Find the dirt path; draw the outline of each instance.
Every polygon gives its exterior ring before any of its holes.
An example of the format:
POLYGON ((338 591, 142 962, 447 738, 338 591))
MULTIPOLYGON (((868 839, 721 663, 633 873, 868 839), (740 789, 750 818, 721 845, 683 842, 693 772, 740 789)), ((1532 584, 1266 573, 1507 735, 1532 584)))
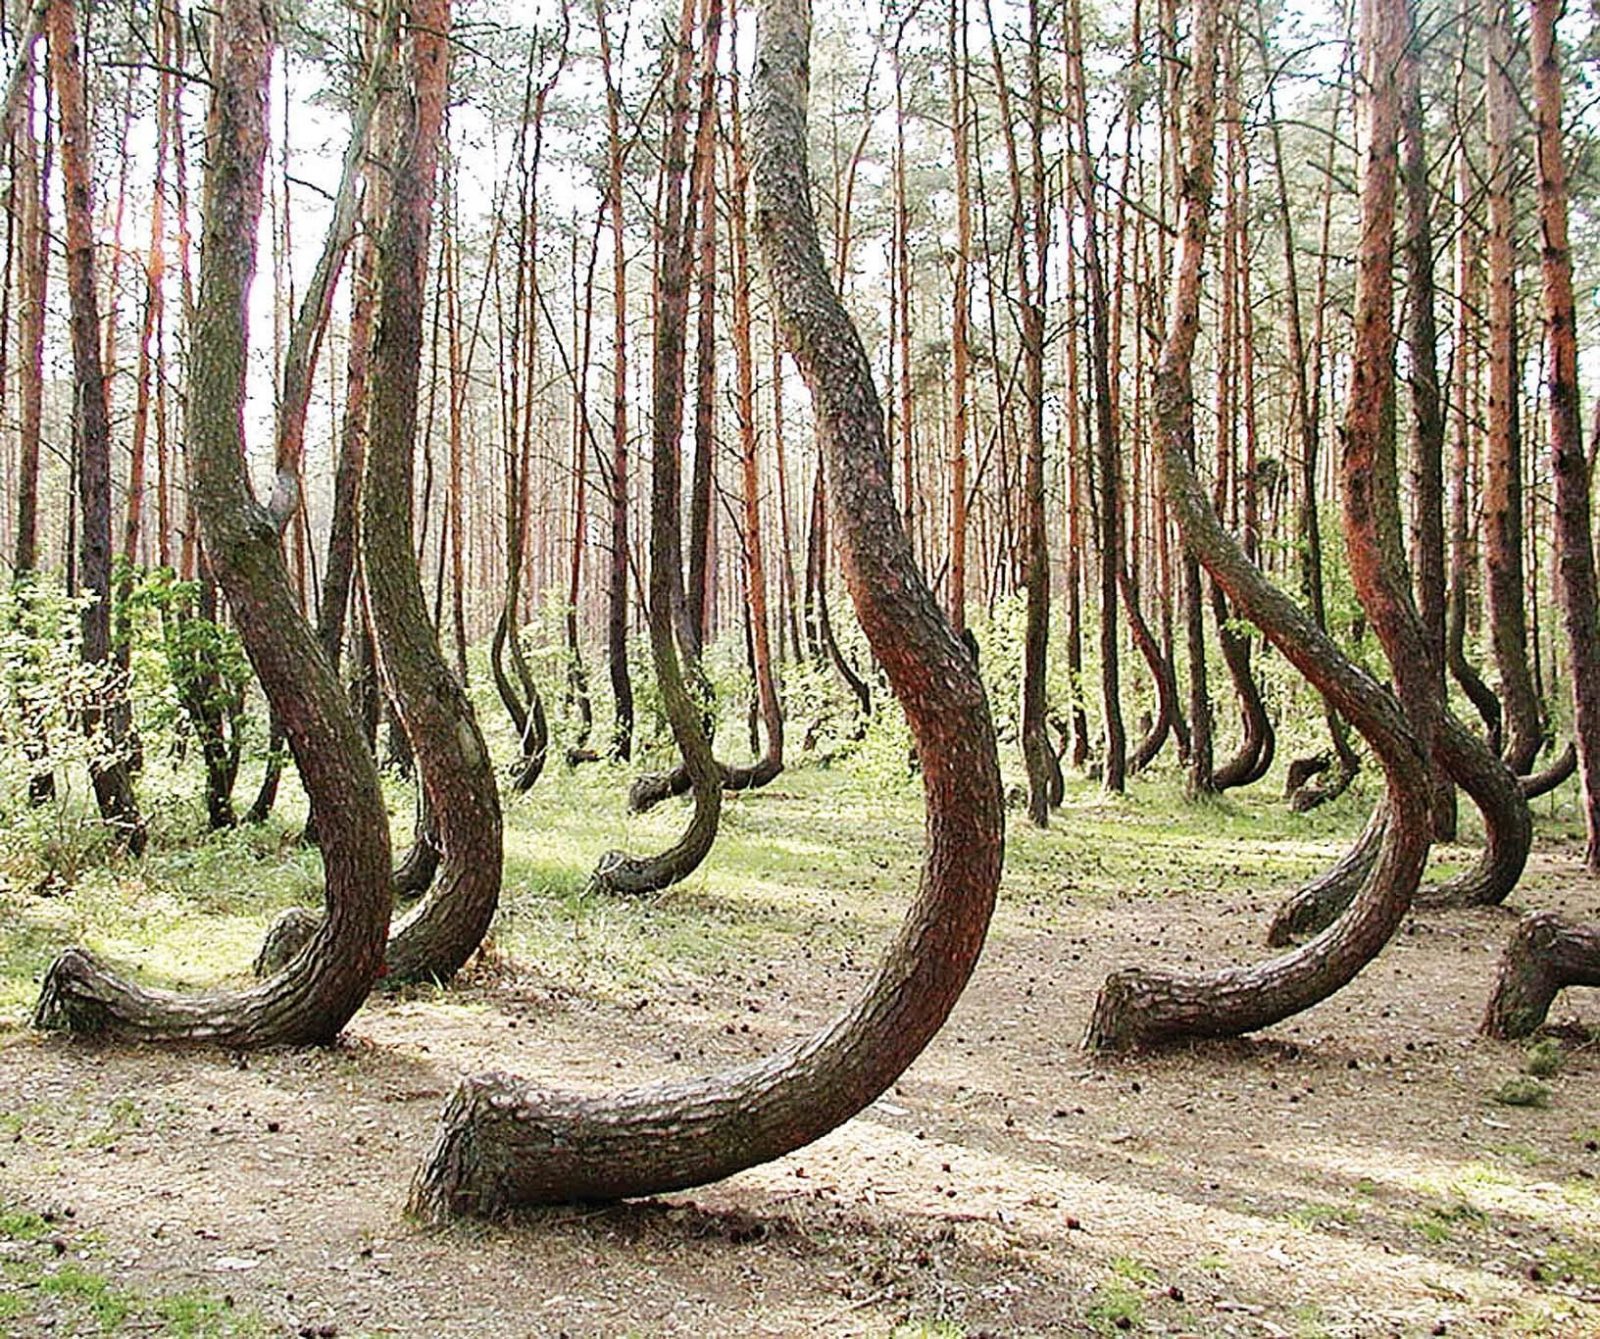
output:
MULTIPOLYGON (((1377 964, 1335 1000, 1260 1039, 1135 1060, 1089 1062, 1076 1047, 1097 982, 1110 966, 1141 959, 1211 962, 1259 949, 1269 896, 1158 899, 1142 893, 1090 908, 1006 905, 979 974, 949 1027, 893 1091, 848 1127, 801 1154, 711 1188, 644 1205, 554 1211, 509 1224, 423 1232, 400 1217, 406 1183, 446 1091, 463 1068, 505 1067, 565 1085, 605 1087, 747 1056, 816 1021, 859 977, 863 963, 792 955, 713 982, 656 989, 634 1001, 586 998, 504 966, 463 989, 371 1004, 337 1050, 238 1057, 65 1043, 18 1030, 0 1033, 0 1210, 37 1217, 0 1239, 2 1332, 107 1333, 86 1293, 96 1278, 149 1304, 136 1332, 523 1336, 564 1335, 923 1335, 1144 1333, 1213 1335, 1600 1334, 1600 1053, 1570 1044, 1545 1107, 1500 1106, 1489 1096, 1524 1063, 1521 1049, 1478 1040, 1472 1032, 1511 911, 1419 913, 1377 964), (50 1291, 65 1266, 92 1283, 50 1291), (176 1293, 202 1318, 177 1322, 176 1293)), ((1540 856, 1517 902, 1600 916, 1600 892, 1566 852, 1540 856)), ((1600 1023, 1594 993, 1573 992, 1557 1008, 1600 1023)))

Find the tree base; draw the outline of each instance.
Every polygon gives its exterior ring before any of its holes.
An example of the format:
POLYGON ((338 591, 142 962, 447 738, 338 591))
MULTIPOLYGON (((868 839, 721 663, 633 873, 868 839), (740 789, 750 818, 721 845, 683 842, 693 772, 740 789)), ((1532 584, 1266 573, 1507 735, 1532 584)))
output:
POLYGON ((1544 1024, 1549 1010, 1560 990, 1570 986, 1600 986, 1600 927, 1568 921, 1554 912, 1539 912, 1525 917, 1518 925, 1502 954, 1495 983, 1479 1030, 1486 1036, 1509 1041, 1530 1036, 1544 1024))

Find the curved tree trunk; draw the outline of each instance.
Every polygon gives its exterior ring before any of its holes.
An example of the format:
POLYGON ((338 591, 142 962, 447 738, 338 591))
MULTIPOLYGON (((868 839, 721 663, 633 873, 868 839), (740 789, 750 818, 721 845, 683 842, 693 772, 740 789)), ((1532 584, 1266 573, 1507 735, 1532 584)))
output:
POLYGON ((112 976, 83 950, 70 949, 49 969, 34 1017, 38 1027, 167 1040, 200 1040, 233 1047, 317 1043, 333 1039, 365 998, 382 967, 391 898, 387 819, 374 765, 315 634, 302 616, 266 512, 253 497, 244 470, 243 418, 247 356, 246 296, 253 270, 265 145, 265 94, 272 48, 263 7, 248 0, 224 0, 217 22, 199 289, 190 357, 189 432, 195 500, 208 554, 260 681, 281 720, 309 797, 320 807, 327 911, 318 931, 284 971, 251 990, 199 997, 149 990, 112 976))
POLYGON ((423 595, 413 541, 412 482, 428 244, 448 75, 450 0, 413 0, 408 14, 411 98, 402 103, 388 213, 379 250, 377 328, 371 356, 372 389, 362 506, 362 561, 383 683, 413 749, 441 855, 433 890, 393 928, 387 954, 388 975, 395 980, 449 979, 477 949, 497 907, 501 876, 501 816, 492 765, 465 691, 443 658, 423 595))
MULTIPOLYGON (((1165 488, 1188 544, 1235 604, 1329 700, 1360 728, 1384 764, 1390 812, 1375 865, 1359 896, 1331 927, 1302 948, 1270 961, 1199 976, 1129 969, 1112 974, 1103 985, 1084 1041, 1093 1048, 1120 1049, 1189 1037, 1235 1035, 1269 1025, 1324 999, 1351 979, 1385 944, 1408 908, 1430 844, 1429 782, 1425 751, 1395 701, 1363 671, 1351 664, 1299 606, 1258 572, 1221 524, 1192 467, 1194 426, 1191 366, 1199 313, 1200 278, 1213 174, 1214 87, 1219 19, 1216 0, 1197 0, 1188 125, 1193 136, 1185 171, 1179 246, 1168 329, 1153 384, 1165 488)), ((1375 477, 1382 464, 1384 417, 1392 430, 1392 363, 1387 359, 1389 258, 1392 239, 1384 227, 1382 192, 1388 189, 1388 228, 1392 230, 1394 147, 1392 72, 1402 28, 1393 12, 1374 12, 1385 0, 1365 0, 1363 21, 1367 107, 1363 161, 1363 239, 1358 276, 1358 350, 1341 474, 1354 580, 1380 631, 1403 640, 1408 587, 1392 569, 1390 546, 1398 537, 1398 505, 1375 477)))
POLYGON ((410 902, 422 896, 433 885, 441 860, 438 832, 427 788, 421 785, 417 789, 412 845, 394 867, 394 883, 396 898, 410 902))
MULTIPOLYGON (((1424 110, 1421 91, 1421 52, 1414 32, 1401 69, 1401 167, 1405 202, 1404 247, 1411 414, 1409 444, 1413 517, 1410 553, 1417 605, 1439 702, 1445 702, 1445 640, 1446 608, 1443 463, 1446 428, 1438 367, 1432 222, 1424 110)), ((1437 840, 1454 839, 1457 822, 1454 785, 1437 755, 1434 760, 1434 830, 1437 840)))
MULTIPOLYGON (((1483 741, 1446 711, 1439 722, 1434 755, 1449 779, 1464 790, 1481 814, 1486 836, 1483 852, 1470 870, 1418 892, 1416 901, 1432 905, 1498 905, 1519 882, 1533 840, 1532 818, 1519 780, 1483 741)), ((1280 905, 1269 928, 1266 942, 1277 946, 1324 929, 1350 904, 1375 861, 1387 820, 1387 809, 1380 803, 1353 848, 1328 872, 1295 891, 1280 905)))
POLYGON ((1275 751, 1276 736, 1251 667, 1250 637, 1230 627, 1228 606, 1221 588, 1212 583, 1212 597, 1220 644, 1240 706, 1244 733, 1235 755, 1212 772, 1212 786, 1218 792, 1254 783, 1262 778, 1270 767, 1275 751))
POLYGON ((1572 776, 1577 769, 1577 748, 1571 741, 1542 769, 1529 773, 1518 778, 1524 797, 1531 800, 1552 791, 1572 776))
MULTIPOLYGON (((518 736, 520 755, 512 770, 512 785, 519 794, 529 792, 541 774, 547 760, 549 740, 548 723, 541 696, 521 648, 520 635, 510 631, 508 625, 518 598, 519 582, 508 576, 508 593, 492 637, 489 657, 491 674, 502 703, 510 716, 518 736), (519 683, 513 684, 505 669, 506 650, 509 645, 512 667, 519 683)), ((520 546, 514 546, 512 556, 517 559, 516 568, 520 570, 520 546)))
MULTIPOLYGON (((592 876, 592 886, 603 891, 634 894, 649 893, 682 881, 701 864, 714 842, 720 817, 722 769, 715 760, 700 710, 686 683, 675 626, 682 595, 681 575, 680 442, 683 413, 688 302, 695 236, 694 179, 686 161, 688 102, 692 61, 693 1, 685 0, 675 53, 676 69, 671 92, 673 101, 666 154, 666 218, 662 226, 652 374, 652 467, 649 632, 659 693, 695 797, 694 814, 681 838, 665 852, 639 858, 615 850, 602 855, 592 876)), ((708 22, 720 23, 720 0, 712 0, 708 22)))
MULTIPOLYGON (((731 236, 733 255, 734 346, 736 366, 736 407, 739 427, 743 505, 743 551, 748 597, 749 648, 756 688, 756 704, 766 739, 761 759, 750 771, 750 785, 764 785, 781 772, 784 765, 784 719, 773 662, 768 607, 765 550, 762 534, 761 486, 756 425, 755 376, 750 297, 753 276, 748 253, 749 170, 745 149, 740 81, 735 67, 730 93, 732 169, 731 236)), ((773 386, 773 396, 781 395, 781 387, 773 386)), ((737 39, 737 14, 735 10, 734 33, 737 39)))
POLYGON ((1349 742, 1349 727, 1341 715, 1331 709, 1325 712, 1333 752, 1326 756, 1326 765, 1305 770, 1306 758, 1292 760, 1286 785, 1286 796, 1294 813, 1307 812, 1336 798, 1347 790, 1359 770, 1360 759, 1349 742), (1301 767, 1300 780, 1295 781, 1296 767, 1301 767))
POLYGON ((1600 987, 1600 927, 1572 922, 1552 912, 1539 912, 1522 918, 1504 950, 1480 1028, 1484 1035, 1510 1041, 1530 1036, 1543 1025, 1555 998, 1564 987, 1600 987))
POLYGON ((755 120, 757 219, 781 320, 816 402, 819 435, 832 474, 850 587, 865 632, 883 664, 917 738, 928 804, 927 857, 919 895, 881 967, 853 1005, 820 1032, 762 1060, 694 1082, 657 1084, 604 1099, 540 1092, 501 1075, 465 1079, 452 1097, 413 1187, 410 1207, 423 1214, 488 1213, 514 1205, 570 1200, 604 1200, 665 1191, 713 1179, 790 1152, 849 1119, 893 1082, 942 1024, 969 977, 983 941, 1000 873, 1004 815, 995 742, 981 681, 916 567, 896 506, 883 420, 864 350, 826 274, 806 189, 805 111, 808 21, 803 0, 766 0, 760 13, 755 120))
POLYGON ((1176 675, 1173 665, 1162 653, 1161 647, 1140 610, 1127 568, 1124 564, 1118 575, 1119 588, 1133 637, 1150 671, 1157 693, 1157 715, 1149 730, 1129 757, 1129 772, 1135 774, 1141 772, 1154 761, 1179 718, 1176 675))
POLYGON ((1186 793, 1191 800, 1215 796, 1214 769, 1214 718, 1209 690, 1205 639, 1203 579, 1200 561, 1186 538, 1183 547, 1183 600, 1189 675, 1190 742, 1186 772, 1186 793))

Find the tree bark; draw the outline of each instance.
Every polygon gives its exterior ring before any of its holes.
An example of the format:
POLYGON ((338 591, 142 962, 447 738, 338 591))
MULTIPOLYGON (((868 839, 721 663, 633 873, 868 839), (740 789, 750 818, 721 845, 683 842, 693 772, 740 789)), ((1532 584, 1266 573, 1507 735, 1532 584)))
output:
POLYGON ((1529 667, 1523 553, 1523 479, 1516 313, 1512 119, 1516 96, 1513 86, 1510 0, 1495 0, 1485 31, 1486 187, 1490 225, 1488 252, 1489 370, 1488 446, 1483 505, 1483 528, 1490 627, 1505 719, 1504 757, 1518 775, 1528 771, 1543 744, 1541 713, 1529 667))
MULTIPOLYGON (((649 627, 653 660, 662 701, 694 793, 694 815, 680 839, 665 852, 641 858, 613 850, 602 855, 590 880, 597 890, 633 894, 653 892, 683 880, 701 864, 715 840, 721 805, 722 769, 714 758, 700 710, 686 683, 676 629, 682 594, 680 439, 684 405, 686 332, 695 235, 692 173, 686 156, 695 0, 684 0, 676 46, 666 57, 674 62, 665 163, 666 216, 662 222, 652 378, 652 469, 649 627)), ((712 10, 720 24, 720 5, 712 0, 712 10)))
MULTIPOLYGON (((1407 279, 1408 343, 1411 408, 1410 473, 1413 510, 1411 560, 1418 610, 1437 698, 1445 702, 1445 570, 1443 461, 1446 430, 1437 360, 1437 332, 1430 188, 1427 175, 1426 129, 1421 91, 1421 40, 1413 21, 1401 67, 1401 167, 1405 200, 1404 262, 1407 279)), ((1434 758, 1434 832, 1439 840, 1452 839, 1456 828, 1455 791, 1441 758, 1434 758)))
MULTIPOLYGON (((77 391, 79 559, 76 585, 94 598, 81 617, 82 657, 87 665, 114 668, 111 628, 111 429, 100 346, 100 318, 96 287, 91 190, 93 150, 74 0, 50 0, 46 21, 51 74, 58 102, 72 352, 77 391)), ((144 848, 146 836, 125 753, 130 717, 124 686, 114 677, 103 685, 96 701, 82 710, 81 726, 96 743, 89 770, 101 817, 113 830, 119 843, 137 856, 144 848)))
POLYGON ((14 139, 13 204, 19 219, 17 238, 21 253, 18 276, 19 376, 19 444, 20 452, 14 556, 15 571, 19 574, 34 571, 37 565, 39 468, 44 368, 43 358, 49 263, 49 236, 44 207, 45 177, 33 125, 32 90, 35 82, 33 49, 38 36, 36 27, 20 55, 18 68, 24 72, 26 114, 17 116, 14 139))
POLYGON ((1502 955, 1480 1029, 1484 1035, 1503 1040, 1516 1040, 1533 1035, 1544 1023, 1556 997, 1564 987, 1600 987, 1600 927, 1572 922, 1550 911, 1531 914, 1520 921, 1502 955))
POLYGON ((465 689, 444 659, 423 595, 413 541, 412 480, 429 237, 448 79, 450 0, 412 0, 409 12, 409 99, 402 102, 387 216, 379 249, 376 330, 371 357, 372 385, 362 497, 362 560, 383 685, 414 751, 419 778, 436 826, 441 866, 431 891, 393 928, 387 954, 388 975, 397 980, 449 980, 478 947, 497 907, 501 875, 501 814, 492 766, 465 689))
POLYGON ((1563 148, 1561 71, 1554 30, 1560 4, 1555 0, 1532 0, 1531 39, 1536 116, 1540 222, 1542 237, 1543 300, 1546 328, 1551 457, 1556 493, 1558 596, 1567 635, 1577 760, 1580 768, 1587 839, 1585 862, 1591 873, 1600 873, 1600 631, 1591 508, 1591 471, 1582 440, 1571 251, 1568 241, 1566 168, 1563 148))
MULTIPOLYGON (((1406 913, 1429 847, 1429 789, 1425 754, 1399 706, 1370 677, 1346 659, 1307 614, 1257 570, 1222 526, 1192 467, 1194 432, 1192 354, 1198 327, 1201 272, 1213 175, 1214 87, 1219 16, 1216 0, 1196 0, 1188 124, 1191 142, 1185 167, 1178 250, 1167 330, 1154 382, 1165 488, 1188 545, 1239 608, 1331 702, 1355 722, 1383 761, 1391 811, 1376 864, 1360 895, 1341 918, 1303 948, 1267 962, 1199 975, 1128 969, 1115 973, 1101 986, 1085 1044, 1098 1049, 1123 1049, 1186 1037, 1234 1035, 1264 1027, 1325 998, 1350 980, 1382 947, 1406 913)), ((1369 37, 1368 88, 1384 65, 1385 50, 1369 37)), ((1381 256, 1364 252, 1360 274, 1369 287, 1375 281, 1381 256)), ((1369 155, 1382 161, 1383 123, 1377 119, 1370 135, 1369 155)), ((1393 139, 1388 138, 1391 201, 1393 139)), ((1351 430, 1362 426, 1352 410, 1351 430)), ((1381 175, 1369 169, 1362 181, 1381 175)), ((1367 359, 1382 362, 1370 348, 1367 359)))
POLYGON ((627 654, 628 600, 628 497, 627 262, 624 211, 624 172, 626 156, 621 133, 621 100, 614 69, 604 0, 596 0, 596 17, 607 106, 607 209, 611 227, 613 288, 612 461, 609 481, 610 523, 609 578, 607 592, 607 638, 609 675, 613 693, 614 715, 611 754, 620 761, 631 759, 633 734, 633 694, 627 654))
POLYGON ((850 586, 864 628, 900 699, 918 742, 928 803, 927 853, 921 891, 882 966, 853 1005, 820 1032, 757 1062, 697 1081, 659 1084, 604 1098, 544 1092, 500 1075, 465 1079, 452 1098, 411 1191, 412 1211, 432 1216, 569 1200, 607 1200, 677 1189, 729 1174, 799 1148, 855 1114, 893 1082, 936 1032, 965 985, 981 947, 1000 874, 1003 816, 997 754, 981 681, 914 563, 894 499, 884 423, 866 354, 827 276, 808 200, 805 115, 808 21, 804 0, 766 0, 760 12, 755 113, 757 224, 785 332, 817 404, 819 436, 828 458, 850 586))
POLYGON ((38 1027, 147 1039, 197 1041, 233 1047, 318 1043, 332 1041, 364 999, 382 968, 391 897, 387 820, 375 769, 317 639, 302 617, 267 514, 252 495, 245 472, 243 428, 247 345, 246 297, 254 268, 265 150, 265 106, 271 47, 265 11, 250 0, 223 0, 216 27, 199 292, 191 350, 188 428, 196 502, 210 558, 258 677, 284 725, 307 792, 324 814, 321 837, 326 877, 326 914, 318 931, 284 971, 251 990, 195 997, 146 989, 113 976, 82 949, 70 949, 49 969, 34 1018, 38 1027))

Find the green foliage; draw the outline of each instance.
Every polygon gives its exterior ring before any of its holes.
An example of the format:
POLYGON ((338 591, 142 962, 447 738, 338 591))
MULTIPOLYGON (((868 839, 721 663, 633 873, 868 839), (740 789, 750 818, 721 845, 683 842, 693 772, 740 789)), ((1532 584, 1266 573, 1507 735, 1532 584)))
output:
POLYGON ((141 730, 157 729, 170 737, 181 737, 200 715, 207 714, 234 721, 242 714, 245 694, 253 675, 238 634, 203 614, 201 582, 179 580, 172 568, 162 567, 134 573, 119 559, 113 587, 124 593, 118 604, 119 625, 129 637, 135 684, 141 687, 136 703, 141 730))
POLYGON ((232 1299, 197 1290, 153 1296, 93 1267, 98 1251, 96 1236, 0 1201, 0 1244, 9 1245, 0 1264, 0 1327, 7 1333, 124 1334, 156 1334, 173 1339, 264 1339, 270 1329, 256 1313, 235 1309, 232 1299))
POLYGON ((1551 1038, 1542 1038, 1530 1045, 1525 1054, 1524 1068, 1526 1073, 1536 1079, 1550 1078, 1558 1074, 1564 1066, 1565 1055, 1559 1042, 1551 1038))
POLYGON ((71 884, 84 864, 98 857, 106 837, 97 819, 78 800, 90 766, 125 759, 125 751, 112 746, 105 732, 83 730, 84 713, 111 707, 123 690, 125 679, 113 666, 84 664, 81 655, 80 616, 90 601, 70 598, 28 580, 0 591, 0 827, 8 829, 9 840, 0 848, 0 876, 33 886, 71 884))
POLYGON ((1494 1101, 1502 1105, 1522 1107, 1543 1107, 1549 1104, 1550 1094, 1549 1087, 1533 1078, 1518 1077, 1505 1080, 1491 1095, 1494 1101))
POLYGON ((1097 1289, 1095 1299, 1087 1308, 1085 1315, 1095 1334, 1112 1335, 1133 1329, 1142 1322, 1143 1302, 1141 1294, 1125 1284, 1114 1281, 1097 1289))

